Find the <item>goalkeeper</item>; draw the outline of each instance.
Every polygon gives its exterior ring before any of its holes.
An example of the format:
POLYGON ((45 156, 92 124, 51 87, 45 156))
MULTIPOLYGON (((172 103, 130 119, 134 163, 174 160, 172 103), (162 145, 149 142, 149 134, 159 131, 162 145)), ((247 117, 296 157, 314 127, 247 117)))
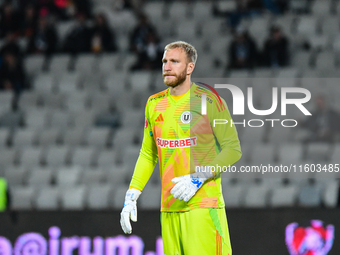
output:
POLYGON ((164 252, 167 255, 176 255, 219 254, 232 255, 224 201, 222 196, 221 177, 219 172, 215 172, 210 166, 227 166, 231 165, 238 161, 242 155, 239 140, 235 126, 225 125, 214 125, 214 119, 232 120, 225 101, 220 99, 216 94, 191 82, 191 75, 194 69, 197 58, 196 48, 185 42, 179 41, 166 45, 163 57, 163 79, 168 88, 160 93, 153 95, 148 99, 145 111, 144 137, 139 157, 137 161, 130 185, 125 197, 125 202, 121 214, 121 226, 125 233, 132 233, 130 219, 137 222, 137 211, 136 202, 152 173, 158 158, 162 185, 161 204, 161 221, 164 252), (206 95, 206 114, 201 114, 202 95, 206 95))

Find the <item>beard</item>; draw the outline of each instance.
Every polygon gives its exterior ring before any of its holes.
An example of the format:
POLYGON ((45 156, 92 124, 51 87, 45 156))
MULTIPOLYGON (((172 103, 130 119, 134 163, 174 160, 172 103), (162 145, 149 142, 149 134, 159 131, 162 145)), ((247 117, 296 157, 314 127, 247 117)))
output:
POLYGON ((171 77, 176 78, 171 81, 166 81, 166 79, 165 75, 169 75, 167 74, 163 74, 163 80, 166 86, 167 85, 169 87, 174 87, 172 88, 176 87, 181 84, 185 81, 187 77, 186 72, 186 67, 183 72, 178 75, 174 74, 172 75, 175 75, 171 77))

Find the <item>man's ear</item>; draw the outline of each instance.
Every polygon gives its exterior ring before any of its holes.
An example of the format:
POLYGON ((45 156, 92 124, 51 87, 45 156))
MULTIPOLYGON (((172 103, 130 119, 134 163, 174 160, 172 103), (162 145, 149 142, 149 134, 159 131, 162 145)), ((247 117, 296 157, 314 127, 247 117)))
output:
POLYGON ((187 66, 187 75, 190 75, 193 71, 195 67, 195 64, 192 62, 190 62, 187 66))

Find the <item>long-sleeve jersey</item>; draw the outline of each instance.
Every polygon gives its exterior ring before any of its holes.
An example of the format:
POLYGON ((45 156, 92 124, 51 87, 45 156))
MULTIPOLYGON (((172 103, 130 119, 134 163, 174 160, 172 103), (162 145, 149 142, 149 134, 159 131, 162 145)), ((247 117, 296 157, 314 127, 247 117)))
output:
POLYGON ((149 179, 158 160, 159 160, 161 183, 162 181, 161 211, 185 211, 197 208, 224 208, 225 204, 223 199, 220 173, 215 174, 215 178, 208 179, 192 198, 187 202, 175 199, 170 192, 174 185, 171 180, 176 177, 194 173, 196 168, 202 166, 216 166, 222 167, 231 165, 238 161, 242 154, 236 128, 230 124, 232 120, 225 101, 210 91, 193 83, 189 91, 176 101, 170 94, 170 88, 149 97, 145 110, 145 121, 143 142, 130 185, 132 187, 142 190, 149 179), (206 114, 202 115, 202 97, 205 93, 206 97, 206 114), (213 124, 216 119, 224 121, 217 122, 226 124, 213 124))

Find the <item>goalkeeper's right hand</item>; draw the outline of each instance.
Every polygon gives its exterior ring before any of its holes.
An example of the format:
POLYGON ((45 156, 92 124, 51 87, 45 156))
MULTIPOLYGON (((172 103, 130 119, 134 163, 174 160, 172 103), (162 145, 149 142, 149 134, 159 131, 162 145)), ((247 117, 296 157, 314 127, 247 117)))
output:
POLYGON ((132 188, 126 192, 124 206, 121 213, 121 217, 120 220, 121 226, 125 234, 131 234, 132 232, 132 228, 130 223, 130 219, 135 222, 137 221, 137 207, 136 202, 141 193, 142 192, 136 189, 132 188))

